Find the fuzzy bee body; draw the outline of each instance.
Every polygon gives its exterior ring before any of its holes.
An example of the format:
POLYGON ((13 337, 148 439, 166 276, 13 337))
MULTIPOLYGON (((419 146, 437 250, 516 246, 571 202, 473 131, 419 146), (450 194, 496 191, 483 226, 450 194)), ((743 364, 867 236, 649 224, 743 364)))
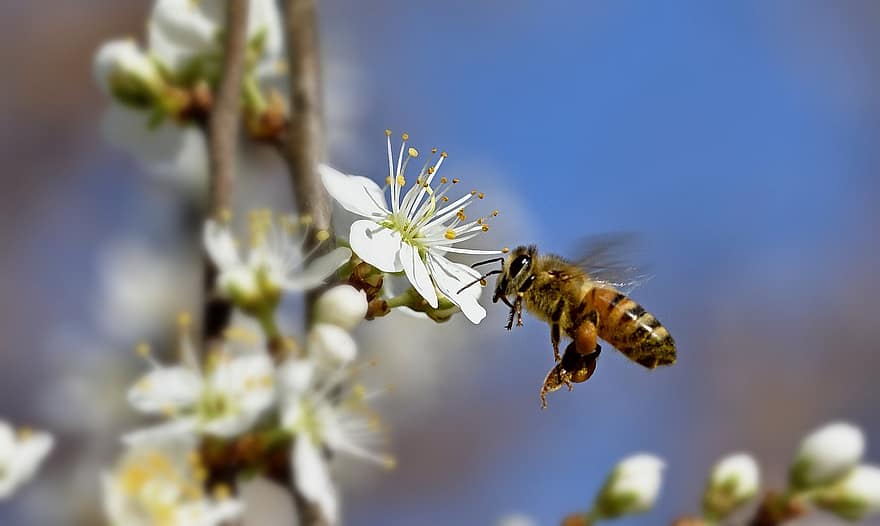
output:
POLYGON ((585 381, 593 374, 601 348, 596 342, 600 338, 608 342, 631 360, 647 368, 673 364, 676 358, 675 343, 668 331, 653 315, 612 285, 591 275, 589 265, 577 265, 555 255, 539 255, 535 246, 521 246, 511 252, 504 262, 497 282, 493 301, 503 300, 511 309, 507 329, 512 328, 515 316, 518 325, 522 325, 521 311, 523 304, 528 311, 551 325, 551 339, 556 365, 547 376, 541 391, 542 405, 546 406, 545 393, 559 389, 563 385, 585 381), (572 340, 560 357, 559 346, 563 334, 572 340))

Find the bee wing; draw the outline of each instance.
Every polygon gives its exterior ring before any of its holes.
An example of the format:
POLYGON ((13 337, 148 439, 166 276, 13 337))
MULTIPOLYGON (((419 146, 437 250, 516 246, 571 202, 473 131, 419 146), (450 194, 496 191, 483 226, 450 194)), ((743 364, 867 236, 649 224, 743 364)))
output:
POLYGON ((573 262, 585 271, 591 280, 614 288, 625 294, 629 294, 636 288, 649 280, 653 276, 631 262, 634 258, 633 254, 639 244, 637 235, 630 233, 611 233, 588 236, 581 241, 580 256, 573 262))

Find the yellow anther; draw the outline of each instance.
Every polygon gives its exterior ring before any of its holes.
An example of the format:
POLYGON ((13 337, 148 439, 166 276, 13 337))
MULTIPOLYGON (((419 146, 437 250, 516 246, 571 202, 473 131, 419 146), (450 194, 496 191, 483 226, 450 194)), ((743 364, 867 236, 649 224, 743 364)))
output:
POLYGON ((20 440, 26 440, 32 437, 34 433, 34 431, 31 427, 27 426, 23 426, 16 430, 16 434, 20 440))
POLYGON ((481 192, 477 194, 478 198, 480 199, 484 199, 485 195, 485 194, 481 192))
POLYGON ((352 389, 352 394, 356 399, 361 399, 365 398, 366 394, 366 388, 361 384, 356 384, 352 389))
POLYGON ((456 233, 452 230, 447 230, 445 234, 445 238, 449 240, 452 240, 456 238, 456 233))
POLYGON ((299 217, 299 220, 300 224, 304 225, 308 225, 312 223, 313 219, 311 215, 306 214, 299 217))
POLYGON ((476 195, 477 194, 477 190, 473 190, 469 193, 472 195, 476 195))
POLYGON ((382 464, 384 468, 389 470, 394 469, 396 468, 397 462, 395 458, 389 455, 382 458, 382 464))
POLYGON ((485 232, 487 232, 489 230, 489 226, 487 225, 483 225, 482 227, 482 231, 485 232))
POLYGON ((187 460, 192 467, 197 467, 202 465, 202 460, 200 455, 197 451, 193 451, 189 453, 187 460))
POLYGON ((412 147, 408 148, 408 155, 413 158, 418 157, 419 153, 417 149, 415 148, 412 147))
POLYGON ((492 215, 493 217, 497 217, 499 213, 499 211, 497 210, 493 210, 492 215))
POLYGON ((503 247, 502 252, 503 253, 509 253, 509 248, 507 247, 503 247))
POLYGON ((483 218, 480 218, 477 220, 477 224, 482 224, 484 220, 483 218))
POLYGON ((444 158, 448 157, 448 153, 444 151, 439 155, 444 158))
POLYGON ((183 311, 178 314, 177 319, 177 324, 181 329, 185 329, 191 326, 192 321, 190 313, 185 311, 183 311))
POLYGON ((403 175, 398 175, 396 179, 397 185, 401 187, 405 186, 405 179, 403 175))
POLYGON ((142 357, 146 358, 151 355, 151 348, 148 343, 142 342, 137 345, 135 349, 136 353, 142 357))
POLYGON ((487 286, 487 282, 486 280, 481 278, 479 282, 483 287, 487 286))
POLYGON ((320 242, 321 242, 325 241, 330 238, 330 233, 326 230, 321 230, 317 232, 316 231, 315 238, 320 242))
POLYGON ((405 132, 401 135, 403 141, 405 141, 409 140, 409 134, 405 132))
POLYGON ((161 407, 161 411, 163 415, 167 417, 171 417, 175 415, 176 411, 176 410, 173 406, 169 405, 166 405, 161 407))
POLYGON ((220 500, 224 500, 230 498, 231 494, 230 488, 226 485, 221 483, 214 486, 212 492, 215 499, 220 500))
POLYGON ((390 176, 386 176, 385 181, 386 185, 390 185, 391 183, 391 178, 390 176))
POLYGON ((442 199, 440 199, 444 202, 448 202, 449 200, 450 199, 446 196, 442 196, 442 199))
POLYGON ((461 221, 465 221, 466 220, 466 216, 464 213, 463 209, 460 209, 456 214, 457 218, 461 221))
POLYGON ((452 181, 453 184, 456 184, 460 182, 460 179, 456 178, 453 178, 452 181))
POLYGON ((438 150, 436 147, 432 147, 431 152, 432 154, 436 154, 438 150))
POLYGON ((448 179, 444 177, 443 176, 440 180, 441 184, 446 184, 448 181, 448 179))
POLYGON ((208 472, 205 468, 201 466, 193 470, 193 476, 196 480, 201 481, 206 480, 208 476, 208 472))
POLYGON ((388 129, 385 129, 385 134, 388 138, 389 137, 392 135, 392 130, 388 129))
POLYGON ((432 166, 427 168, 427 173, 430 175, 434 173, 435 172, 435 168, 432 166))

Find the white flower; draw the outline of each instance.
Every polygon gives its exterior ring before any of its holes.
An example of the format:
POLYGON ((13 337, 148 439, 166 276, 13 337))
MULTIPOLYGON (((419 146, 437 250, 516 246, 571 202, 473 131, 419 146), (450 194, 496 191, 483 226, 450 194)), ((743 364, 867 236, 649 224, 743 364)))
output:
POLYGON ((213 499, 205 494, 202 488, 203 481, 200 474, 204 469, 192 442, 184 440, 138 445, 129 448, 113 472, 103 473, 102 478, 104 512, 110 523, 119 526, 153 526, 158 524, 170 526, 218 526, 240 517, 243 511, 243 503, 228 496, 228 488, 217 488, 213 499))
POLYGON ((150 99, 158 94, 164 84, 156 64, 146 54, 141 51, 132 39, 121 39, 104 43, 97 52, 94 59, 93 68, 96 82, 105 95, 116 97, 132 105, 147 105, 150 99))
POLYGON ((791 471, 791 483, 798 488, 814 487, 832 482, 845 474, 861 460, 865 447, 864 435, 859 428, 851 424, 843 422, 835 422, 827 425, 809 434, 802 442, 791 471))
POLYGON ((348 331, 338 326, 327 323, 316 323, 309 331, 308 340, 309 352, 322 359, 329 359, 337 363, 345 364, 350 362, 356 357, 357 351, 357 344, 348 331))
POLYGON ((8 498, 22 485, 31 479, 54 445, 54 438, 47 433, 34 431, 26 429, 17 432, 7 423, 0 420, 0 500, 8 498))
POLYGON ((345 175, 326 165, 320 167, 323 182, 328 192, 346 210, 365 218, 354 222, 350 229, 350 246, 360 258, 383 272, 404 272, 412 285, 431 307, 438 308, 437 290, 461 309, 468 319, 477 324, 485 317, 485 309, 468 293, 462 292, 462 288, 478 279, 480 274, 468 266, 453 262, 446 258, 447 253, 480 254, 495 254, 500 252, 462 248, 454 245, 472 238, 489 229, 484 218, 468 222, 464 212, 475 198, 482 198, 483 194, 473 191, 451 202, 446 195, 459 180, 442 178, 436 187, 431 186, 446 156, 442 152, 434 163, 426 162, 420 171, 415 182, 405 195, 401 195, 406 182, 405 170, 409 160, 418 156, 416 148, 406 148, 406 133, 395 165, 390 138, 390 132, 386 132, 389 166, 390 206, 386 204, 385 193, 376 183, 365 177, 345 175))
POLYGON ((658 496, 661 485, 664 462, 657 457, 649 454, 636 454, 625 459, 616 466, 607 480, 598 497, 595 506, 595 511, 603 518, 614 518, 629 514, 641 513, 650 509, 654 504, 658 496))
MULTIPOLYGON (((203 234, 203 239, 206 250, 219 271, 218 284, 222 292, 242 304, 276 300, 281 290, 294 291, 303 291, 321 284, 329 276, 350 259, 351 251, 343 247, 338 247, 315 259, 305 266, 305 260, 312 254, 301 251, 306 236, 299 237, 294 230, 296 224, 287 218, 281 219, 281 228, 277 227, 270 214, 262 211, 254 214, 251 224, 251 249, 246 260, 239 255, 237 243, 228 226, 210 220, 206 222, 203 234)), ((315 234, 319 240, 327 240, 330 236, 324 230, 315 234)))
POLYGON ((365 317, 368 305, 365 293, 349 285, 340 285, 332 288, 322 294, 317 300, 314 307, 315 321, 319 323, 328 323, 349 330, 354 329, 365 317))
POLYGON ((868 465, 859 465, 853 469, 841 480, 829 488, 821 490, 815 497, 816 504, 850 521, 857 521, 864 520, 870 515, 880 512, 880 467, 868 465))
POLYGON ((167 437, 184 436, 199 433, 222 437, 234 437, 250 429, 275 400, 274 371, 272 360, 266 353, 250 353, 233 356, 222 350, 210 357, 207 375, 199 370, 188 335, 184 335, 181 351, 184 365, 163 366, 150 359, 153 370, 140 378, 128 392, 128 402, 139 411, 150 414, 161 414, 171 417, 169 421, 147 429, 136 431, 125 436, 125 441, 129 443, 149 442, 167 437))
POLYGON ((348 392, 344 388, 351 384, 350 371, 344 368, 323 372, 317 363, 303 359, 290 359, 283 364, 278 372, 282 395, 281 425, 295 436, 290 460, 296 467, 296 486, 305 497, 319 506, 325 518, 331 523, 339 522, 338 498, 329 473, 328 459, 322 454, 325 449, 335 454, 342 453, 380 463, 389 468, 395 463, 389 456, 372 452, 380 438, 378 419, 370 412, 365 403, 372 395, 366 393, 362 387, 357 385, 348 392))
MULTIPOLYGON (((225 26, 227 2, 220 0, 156 0, 148 24, 149 49, 168 67, 176 72, 188 67, 194 59, 217 56, 222 50, 222 36, 225 26)), ((283 53, 283 28, 276 0, 252 0, 249 4, 247 40, 252 43, 257 38, 261 39, 262 45, 258 57, 264 60, 278 61, 283 53)))
POLYGON ((724 518, 737 507, 743 504, 754 496, 758 490, 760 477, 758 465, 752 456, 744 453, 739 453, 725 457, 714 466, 704 497, 704 508, 707 513, 718 518, 724 518))

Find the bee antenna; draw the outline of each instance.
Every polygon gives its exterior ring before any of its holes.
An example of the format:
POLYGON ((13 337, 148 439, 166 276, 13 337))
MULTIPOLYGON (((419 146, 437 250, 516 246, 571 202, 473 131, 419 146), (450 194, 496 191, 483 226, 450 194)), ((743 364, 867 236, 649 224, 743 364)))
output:
POLYGON ((490 259, 475 263, 471 266, 471 268, 475 268, 482 265, 489 264, 497 262, 504 261, 505 257, 500 257, 496 258, 490 259))
POLYGON ((480 283, 488 277, 492 275, 501 274, 503 270, 493 270, 469 283, 456 292, 458 294, 475 284, 480 283))

